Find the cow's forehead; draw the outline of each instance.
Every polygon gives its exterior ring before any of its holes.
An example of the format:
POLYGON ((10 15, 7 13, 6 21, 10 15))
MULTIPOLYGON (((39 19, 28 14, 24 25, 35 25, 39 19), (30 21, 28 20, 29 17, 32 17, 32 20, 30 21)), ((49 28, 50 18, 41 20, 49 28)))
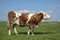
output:
POLYGON ((42 11, 40 11, 40 13, 47 14, 46 12, 42 11))

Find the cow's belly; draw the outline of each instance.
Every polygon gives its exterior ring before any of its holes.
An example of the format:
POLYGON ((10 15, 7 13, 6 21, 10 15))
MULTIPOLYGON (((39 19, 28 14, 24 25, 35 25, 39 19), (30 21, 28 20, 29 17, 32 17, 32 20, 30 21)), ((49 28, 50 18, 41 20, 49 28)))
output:
POLYGON ((14 20, 13 24, 16 24, 20 26, 25 26, 29 24, 23 23, 23 21, 21 22, 18 22, 22 20, 17 19, 15 20, 14 20))

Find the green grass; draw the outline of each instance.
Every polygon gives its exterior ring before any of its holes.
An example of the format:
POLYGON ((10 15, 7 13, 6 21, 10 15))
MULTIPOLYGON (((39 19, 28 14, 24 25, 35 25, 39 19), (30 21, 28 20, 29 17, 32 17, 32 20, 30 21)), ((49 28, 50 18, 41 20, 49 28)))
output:
POLYGON ((7 24, 6 26, 7 23, 5 22, 0 22, 0 40, 60 40, 60 22, 44 22, 39 25, 39 27, 34 29, 34 31, 35 35, 33 37, 30 33, 30 35, 27 35, 28 27, 17 27, 17 31, 19 32, 19 35, 15 35, 14 31, 13 30, 12 28, 12 35, 10 37, 8 34, 7 24))

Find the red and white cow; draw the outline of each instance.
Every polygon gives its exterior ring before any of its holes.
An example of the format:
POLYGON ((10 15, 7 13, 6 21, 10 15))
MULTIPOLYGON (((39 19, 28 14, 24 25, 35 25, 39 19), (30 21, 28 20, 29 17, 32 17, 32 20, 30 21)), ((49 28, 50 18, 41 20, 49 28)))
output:
POLYGON ((46 14, 48 13, 42 12, 35 14, 34 13, 32 14, 27 12, 23 12, 18 14, 17 12, 11 11, 8 13, 8 22, 7 26, 8 24, 9 35, 11 35, 11 28, 13 28, 15 33, 18 35, 18 33, 16 29, 16 25, 18 25, 22 27, 22 26, 27 25, 28 25, 29 29, 28 32, 28 36, 31 31, 32 35, 34 35, 34 28, 37 27, 38 27, 38 26, 42 20, 45 20, 51 18, 50 15, 46 14))

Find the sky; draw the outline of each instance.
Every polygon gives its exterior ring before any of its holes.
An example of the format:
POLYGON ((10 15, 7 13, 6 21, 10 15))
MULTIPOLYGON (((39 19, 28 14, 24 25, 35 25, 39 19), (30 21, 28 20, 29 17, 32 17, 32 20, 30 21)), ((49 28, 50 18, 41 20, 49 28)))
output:
POLYGON ((60 21, 60 0, 0 0, 0 21, 7 21, 8 18, 7 17, 9 11, 16 11, 27 10, 36 12, 43 11, 47 12, 50 16, 51 15, 52 18, 49 20, 46 21, 60 21))

